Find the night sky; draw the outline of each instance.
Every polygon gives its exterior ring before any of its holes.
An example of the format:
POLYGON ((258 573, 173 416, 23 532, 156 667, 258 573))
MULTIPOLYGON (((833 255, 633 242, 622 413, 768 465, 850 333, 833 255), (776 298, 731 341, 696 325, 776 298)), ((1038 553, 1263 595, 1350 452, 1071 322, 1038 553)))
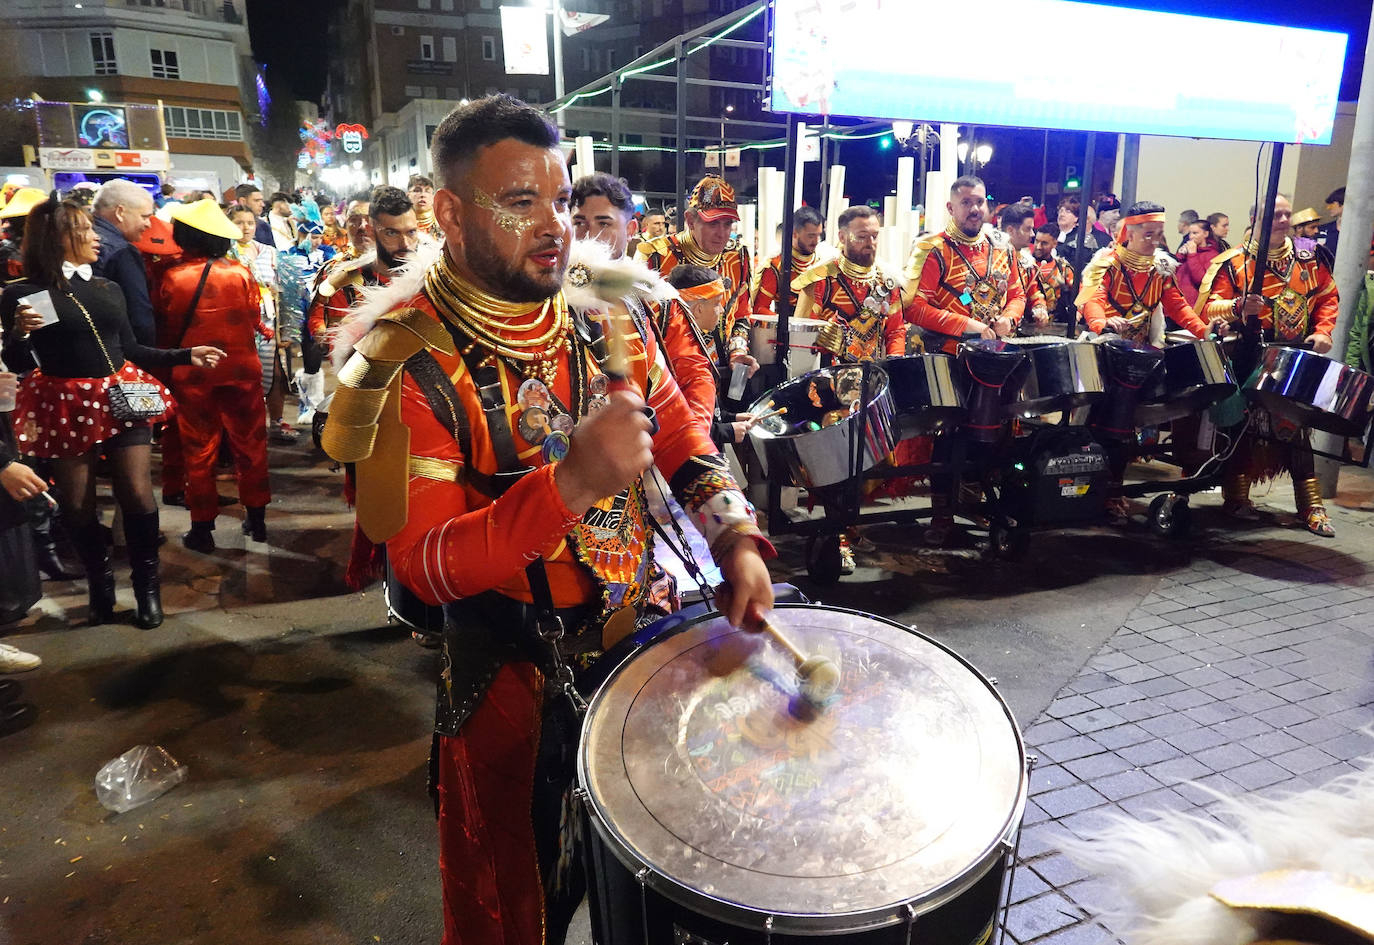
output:
POLYGON ((284 74, 299 100, 317 102, 323 92, 327 68, 327 51, 324 47, 328 17, 333 10, 343 7, 343 0, 246 0, 252 46, 255 58, 271 72, 284 74))

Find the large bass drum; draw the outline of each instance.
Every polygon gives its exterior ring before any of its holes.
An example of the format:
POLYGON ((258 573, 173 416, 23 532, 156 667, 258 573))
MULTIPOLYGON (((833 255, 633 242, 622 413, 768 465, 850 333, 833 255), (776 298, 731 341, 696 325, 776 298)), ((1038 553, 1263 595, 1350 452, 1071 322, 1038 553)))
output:
POLYGON ((967 414, 963 393, 956 379, 957 363, 953 357, 939 352, 916 355, 889 357, 881 363, 888 376, 902 434, 906 436, 931 435, 960 424, 967 414))
POLYGON ((993 938, 1027 789, 1025 752, 1011 712, 986 679, 948 648, 899 624, 857 612, 817 606, 783 605, 775 617, 802 650, 834 660, 842 676, 837 692, 819 709, 799 700, 794 664, 766 635, 733 629, 717 613, 700 617, 659 638, 617 668, 591 701, 579 750, 578 777, 587 830, 593 933, 600 945, 761 945, 826 940, 864 945, 917 942, 933 945, 982 945, 993 938))
POLYGON ((885 371, 873 364, 849 364, 823 368, 786 382, 759 398, 748 411, 757 417, 764 417, 749 432, 766 475, 781 478, 784 470, 791 475, 790 484, 811 488, 832 485, 849 480, 852 474, 866 471, 888 456, 897 442, 894 407, 885 371), (858 416, 862 403, 865 377, 868 385, 868 408, 861 422, 858 416), (853 469, 852 453, 861 451, 853 439, 861 436, 863 444, 858 470, 853 469))
POLYGON ((1141 426, 1148 426, 1195 415, 1237 391, 1237 385, 1221 343, 1213 340, 1172 341, 1163 350, 1163 372, 1157 372, 1143 390, 1136 410, 1135 423, 1141 426))
POLYGON ((1286 418, 1304 427, 1329 432, 1339 436, 1361 437, 1368 428, 1374 399, 1374 376, 1311 351, 1279 345, 1266 345, 1263 351, 1260 369, 1246 384, 1246 396, 1257 401, 1275 415, 1286 418))

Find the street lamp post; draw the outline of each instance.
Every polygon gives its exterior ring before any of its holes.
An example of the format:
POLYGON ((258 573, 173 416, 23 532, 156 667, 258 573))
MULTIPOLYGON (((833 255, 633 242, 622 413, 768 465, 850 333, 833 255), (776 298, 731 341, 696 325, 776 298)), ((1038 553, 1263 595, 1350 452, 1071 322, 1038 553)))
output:
POLYGON ((722 180, 725 176, 725 129, 728 114, 733 113, 734 109, 734 105, 726 105, 723 112, 720 117, 720 139, 719 162, 719 172, 722 180))

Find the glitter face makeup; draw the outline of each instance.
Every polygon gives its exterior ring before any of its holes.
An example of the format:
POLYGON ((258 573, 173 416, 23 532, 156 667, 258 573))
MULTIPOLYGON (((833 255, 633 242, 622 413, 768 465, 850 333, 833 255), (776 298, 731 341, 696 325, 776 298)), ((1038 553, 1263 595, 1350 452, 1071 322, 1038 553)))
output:
POLYGON ((492 196, 479 189, 474 188, 474 203, 479 207, 492 213, 498 226, 520 237, 533 225, 533 219, 501 207, 492 196))

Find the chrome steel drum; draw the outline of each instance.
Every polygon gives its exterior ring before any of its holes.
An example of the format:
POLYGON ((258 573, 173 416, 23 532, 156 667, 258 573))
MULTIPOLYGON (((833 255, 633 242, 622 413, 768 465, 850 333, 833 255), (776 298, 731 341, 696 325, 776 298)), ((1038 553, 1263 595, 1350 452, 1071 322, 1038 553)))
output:
POLYGON ((1246 396, 1267 408, 1270 412, 1307 428, 1325 431, 1341 436, 1361 436, 1369 424, 1374 397, 1374 376, 1309 350, 1279 345, 1265 345, 1259 371, 1246 382, 1246 396))
POLYGON ((776 619, 802 650, 834 660, 842 676, 836 693, 819 709, 800 701, 793 661, 769 636, 730 628, 720 615, 707 615, 655 641, 618 667, 591 702, 579 750, 578 777, 587 818, 594 938, 603 945, 669 945, 676 942, 753 945, 792 935, 871 943, 914 942, 959 945, 988 941, 996 925, 1003 878, 1025 805, 1027 782, 1024 749, 1011 712, 986 679, 951 650, 901 625, 853 611, 795 604, 777 608, 776 619))
POLYGON ((1140 425, 1152 425, 1197 414, 1235 392, 1237 387, 1230 365, 1219 342, 1211 340, 1194 340, 1168 344, 1164 349, 1163 370, 1147 387, 1136 410, 1136 422, 1140 425))
POLYGON ((991 442, 999 439, 1008 423, 1007 410, 1016 397, 1024 380, 1026 366, 1026 351, 1001 340, 976 340, 961 343, 958 350, 958 359, 962 368, 958 375, 965 392, 968 414, 963 426, 974 441, 991 442))
MULTIPOLYGON (((823 320, 800 318, 788 318, 789 345, 788 366, 789 378, 797 377, 820 368, 820 353, 815 347, 821 328, 829 322, 823 320)), ((777 335, 778 315, 750 315, 752 326, 750 332, 750 352, 760 365, 771 365, 777 362, 777 335)))
POLYGON ((954 358, 946 354, 933 353, 888 358, 882 362, 883 369, 887 372, 894 405, 897 412, 902 433, 907 436, 932 434, 961 423, 968 413, 962 391, 955 379, 957 364, 954 358))
POLYGON ((1100 350, 1107 384, 1107 395, 1093 404, 1089 422, 1094 432, 1117 440, 1133 438, 1136 433, 1135 414, 1144 389, 1158 374, 1163 361, 1163 351, 1150 345, 1119 338, 1114 338, 1097 344, 1100 350))
POLYGON ((1100 363, 1100 354, 1098 346, 1054 336, 1029 336, 1003 339, 1006 343, 1025 350, 1030 367, 1012 409, 1014 415, 1032 417, 1088 405, 1101 398, 1105 389, 1100 363))
POLYGON ((846 481, 851 477, 852 452, 857 449, 855 438, 862 429, 863 447, 858 472, 869 470, 891 452, 896 442, 895 414, 886 373, 877 365, 848 364, 824 368, 785 382, 761 397, 748 410, 757 417, 782 408, 786 413, 768 417, 750 428, 750 435, 767 476, 789 475, 796 486, 819 487, 846 481), (870 403, 865 417, 859 422, 863 379, 867 371, 870 403))

